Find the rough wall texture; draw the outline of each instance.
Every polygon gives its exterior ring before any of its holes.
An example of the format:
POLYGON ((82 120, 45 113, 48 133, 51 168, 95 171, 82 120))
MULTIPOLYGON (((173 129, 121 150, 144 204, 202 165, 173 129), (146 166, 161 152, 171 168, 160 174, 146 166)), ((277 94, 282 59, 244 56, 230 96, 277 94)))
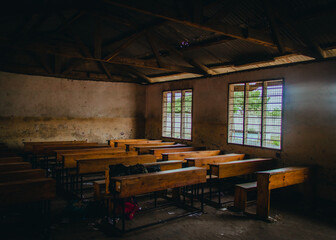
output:
POLYGON ((318 168, 318 190, 321 196, 327 192, 327 198, 336 199, 336 163, 335 159, 336 133, 336 60, 331 60, 326 62, 310 63, 259 70, 228 74, 223 76, 197 80, 189 80, 152 85, 147 88, 146 138, 161 138, 161 105, 162 91, 167 90, 193 88, 193 133, 192 144, 198 146, 205 146, 212 149, 220 149, 230 152, 245 153, 252 157, 270 157, 281 159, 281 164, 286 166, 293 165, 316 164, 318 168), (228 83, 254 80, 273 79, 284 78, 284 91, 283 144, 282 151, 270 150, 259 148, 227 144, 227 115, 228 83))
POLYGON ((65 79, 25 75, 0 72, 0 142, 5 142, 14 148, 22 146, 22 141, 82 140, 94 141, 106 144, 106 139, 143 137, 144 133, 145 91, 145 87, 137 84, 81 81, 74 81, 65 79))

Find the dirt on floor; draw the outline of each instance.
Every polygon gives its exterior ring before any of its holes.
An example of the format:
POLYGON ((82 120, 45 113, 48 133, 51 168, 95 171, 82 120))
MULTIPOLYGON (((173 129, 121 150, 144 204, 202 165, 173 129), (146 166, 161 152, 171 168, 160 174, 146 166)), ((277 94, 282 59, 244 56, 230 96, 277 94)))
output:
MULTIPOLYGON (((336 210, 333 203, 320 201, 313 206, 306 204, 300 197, 277 194, 272 194, 270 221, 266 222, 255 218, 255 202, 250 202, 247 209, 247 213, 229 211, 233 199, 232 195, 223 196, 222 201, 227 203, 220 208, 216 208, 206 205, 204 214, 192 214, 185 217, 121 235, 112 228, 113 218, 102 217, 106 212, 101 206, 89 201, 70 201, 60 197, 52 202, 52 215, 49 233, 41 230, 42 222, 35 223, 34 215, 26 216, 18 221, 10 221, 5 224, 1 224, 2 239, 40 239, 45 238, 58 240, 97 239, 145 239, 166 240, 204 239, 208 240, 217 239, 303 239, 307 240, 314 239, 336 239, 336 210)), ((153 199, 146 199, 138 202, 139 206, 143 209, 136 213, 133 220, 126 220, 126 228, 135 227, 155 221, 161 221, 185 213, 185 210, 171 205, 146 212, 142 211, 147 206, 153 205, 153 199)), ((167 201, 159 198, 158 206, 167 201)), ((116 226, 121 226, 120 218, 116 226)), ((200 206, 197 201, 194 206, 200 206)))

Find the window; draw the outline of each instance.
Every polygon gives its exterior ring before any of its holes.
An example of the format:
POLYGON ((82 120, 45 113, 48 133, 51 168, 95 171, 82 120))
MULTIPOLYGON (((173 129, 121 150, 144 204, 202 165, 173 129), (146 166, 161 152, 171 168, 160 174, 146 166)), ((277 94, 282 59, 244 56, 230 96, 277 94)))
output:
POLYGON ((162 130, 162 136, 165 137, 177 138, 182 139, 191 140, 192 126, 192 90, 185 90, 167 91, 163 92, 162 130))
POLYGON ((283 80, 271 80, 267 81, 262 81, 234 84, 230 84, 229 86, 228 139, 229 144, 230 143, 276 149, 281 149, 282 108, 283 84, 283 80))

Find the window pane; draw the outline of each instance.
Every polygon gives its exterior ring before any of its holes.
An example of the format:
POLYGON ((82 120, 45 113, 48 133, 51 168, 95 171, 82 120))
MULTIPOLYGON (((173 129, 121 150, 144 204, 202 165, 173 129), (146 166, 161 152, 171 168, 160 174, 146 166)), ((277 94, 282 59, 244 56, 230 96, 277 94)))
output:
POLYGON ((163 104, 162 109, 163 107, 162 122, 162 136, 166 137, 181 138, 191 140, 192 124, 192 90, 178 90, 176 91, 167 91, 163 92, 163 104))
POLYGON ((185 90, 181 93, 183 93, 182 110, 182 138, 190 140, 191 139, 192 127, 192 90, 185 90))
POLYGON ((244 118, 244 94, 245 84, 232 84, 230 85, 229 94, 229 111, 228 132, 229 130, 228 138, 228 142, 231 143, 243 144, 243 133, 244 129, 243 127, 244 121, 243 116, 244 118))
POLYGON ((245 136, 244 143, 247 145, 257 146, 261 146, 261 130, 262 108, 262 100, 263 82, 253 82, 251 83, 247 83, 246 86, 245 110, 245 133, 244 138, 245 136))
POLYGON ((271 148, 277 149, 281 149, 282 114, 282 103, 283 89, 282 80, 271 80, 269 81, 250 82, 248 83, 230 84, 229 87, 228 122, 228 142, 232 143, 271 148))
POLYGON ((163 100, 162 119, 162 136, 167 137, 171 137, 171 114, 171 101, 172 103, 171 95, 172 95, 170 91, 166 91, 168 92, 163 92, 163 100))
POLYGON ((263 127, 263 147, 278 149, 281 149, 281 139, 282 117, 282 103, 283 87, 282 80, 271 80, 273 81, 268 81, 264 83, 264 108, 263 117, 264 115, 263 122, 264 122, 263 127))

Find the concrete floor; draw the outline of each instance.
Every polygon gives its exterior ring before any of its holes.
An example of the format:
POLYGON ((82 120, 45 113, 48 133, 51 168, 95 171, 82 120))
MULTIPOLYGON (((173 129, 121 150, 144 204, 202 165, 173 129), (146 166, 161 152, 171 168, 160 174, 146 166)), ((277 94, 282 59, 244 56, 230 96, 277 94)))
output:
MULTIPOLYGON (((232 205, 231 202, 219 210, 209 206, 205 206, 205 214, 189 216, 176 220, 119 236, 111 231, 111 228, 107 221, 99 217, 100 213, 94 210, 88 214, 81 211, 72 211, 69 207, 69 202, 60 197, 52 203, 52 210, 53 214, 51 228, 51 239, 59 240, 120 239, 151 239, 155 240, 204 239, 210 240, 215 239, 303 239, 307 240, 314 239, 336 239, 336 211, 333 203, 320 203, 318 208, 314 213, 310 210, 306 208, 302 201, 295 197, 290 196, 291 202, 288 197, 280 194, 272 194, 271 215, 273 221, 269 222, 254 219, 250 214, 246 214, 229 211, 226 207, 232 205)), ((136 213, 135 217, 132 221, 128 220, 126 222, 127 226, 139 224, 143 224, 148 220, 158 220, 176 215, 184 211, 174 206, 167 207, 143 214, 136 213)), ((13 229, 6 239, 39 239, 39 235, 28 233, 32 229, 18 230, 17 226, 13 225, 13 229)), ((252 202, 247 210, 250 213, 255 212, 255 204, 252 202)), ((231 194, 223 199, 225 201, 234 199, 231 194)), ((142 206, 152 202, 147 200, 138 204, 142 206)))

